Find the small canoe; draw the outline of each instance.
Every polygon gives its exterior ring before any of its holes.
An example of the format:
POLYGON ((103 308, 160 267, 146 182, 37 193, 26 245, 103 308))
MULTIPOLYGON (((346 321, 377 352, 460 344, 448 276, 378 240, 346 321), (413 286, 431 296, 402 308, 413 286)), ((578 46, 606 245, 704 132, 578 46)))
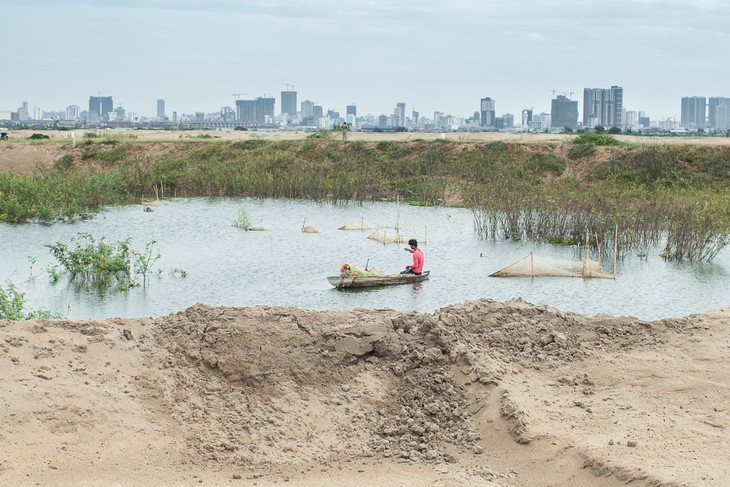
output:
POLYGON ((409 274, 395 274, 367 276, 331 276, 327 278, 328 282, 336 288, 356 288, 386 286, 419 282, 427 280, 431 271, 424 271, 421 275, 409 274))

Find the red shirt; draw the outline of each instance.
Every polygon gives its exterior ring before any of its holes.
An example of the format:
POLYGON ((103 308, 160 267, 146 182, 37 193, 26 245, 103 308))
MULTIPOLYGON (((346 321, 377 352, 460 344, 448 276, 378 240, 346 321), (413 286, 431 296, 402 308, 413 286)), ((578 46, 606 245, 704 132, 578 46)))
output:
POLYGON ((423 269, 424 263, 424 255, 422 251, 418 248, 412 251, 413 257, 413 263, 411 267, 412 271, 416 274, 421 274, 423 269))

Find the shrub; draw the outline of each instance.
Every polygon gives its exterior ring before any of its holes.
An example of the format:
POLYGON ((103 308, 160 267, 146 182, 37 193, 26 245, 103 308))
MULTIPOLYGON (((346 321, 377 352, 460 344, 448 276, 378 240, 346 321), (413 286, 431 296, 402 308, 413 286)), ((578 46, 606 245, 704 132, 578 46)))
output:
POLYGON ((525 163, 525 169, 534 174, 539 174, 552 173, 559 176, 563 173, 566 167, 566 161, 561 157, 554 153, 548 152, 537 152, 539 153, 532 154, 525 163))
POLYGON ((594 154, 596 151, 595 144, 591 142, 585 143, 577 143, 571 146, 568 152, 568 157, 572 160, 580 159, 594 154))
POLYGON ((574 144, 592 143, 599 146, 605 146, 620 145, 621 143, 619 140, 612 136, 605 133, 593 132, 583 132, 578 135, 573 141, 574 144))

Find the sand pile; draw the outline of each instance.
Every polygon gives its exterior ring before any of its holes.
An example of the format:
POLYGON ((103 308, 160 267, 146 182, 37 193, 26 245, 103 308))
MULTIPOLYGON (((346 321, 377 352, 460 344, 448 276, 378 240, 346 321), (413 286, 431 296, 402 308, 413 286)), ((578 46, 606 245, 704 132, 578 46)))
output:
POLYGON ((0 386, 3 391, 3 424, 0 428, 0 479, 4 485, 255 485, 449 485, 542 486, 555 485, 722 486, 730 476, 726 460, 728 437, 730 314, 727 310, 673 320, 651 322, 608 316, 586 317, 516 300, 504 303, 484 299, 444 308, 432 314, 371 310, 317 312, 291 308, 213 308, 202 304, 163 318, 70 322, 0 322, 0 386))

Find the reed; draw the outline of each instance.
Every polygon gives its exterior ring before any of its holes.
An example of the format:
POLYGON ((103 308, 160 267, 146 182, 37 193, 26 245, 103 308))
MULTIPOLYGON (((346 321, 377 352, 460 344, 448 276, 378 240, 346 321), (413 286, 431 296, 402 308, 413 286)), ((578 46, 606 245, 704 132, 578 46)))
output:
MULTIPOLYGON (((88 217, 104 205, 138 202, 154 188, 164 190, 166 196, 286 197, 333 201, 362 201, 400 198, 425 204, 458 204, 474 208, 475 228, 481 237, 583 242, 587 230, 610 241, 616 224, 620 227, 619 244, 622 253, 656 244, 667 246, 666 255, 675 259, 708 260, 725 245, 730 209, 726 188, 730 185, 730 151, 724 147, 614 145, 610 137, 594 138, 581 134, 573 144, 509 144, 504 142, 476 143, 447 140, 396 142, 350 142, 317 138, 276 142, 257 139, 233 142, 214 139, 182 139, 157 155, 145 152, 146 142, 91 139, 84 152, 65 155, 52 168, 27 175, 0 173, 0 222, 40 221, 47 223, 88 217)), ((601 242, 604 249, 614 248, 607 242, 601 242)))

